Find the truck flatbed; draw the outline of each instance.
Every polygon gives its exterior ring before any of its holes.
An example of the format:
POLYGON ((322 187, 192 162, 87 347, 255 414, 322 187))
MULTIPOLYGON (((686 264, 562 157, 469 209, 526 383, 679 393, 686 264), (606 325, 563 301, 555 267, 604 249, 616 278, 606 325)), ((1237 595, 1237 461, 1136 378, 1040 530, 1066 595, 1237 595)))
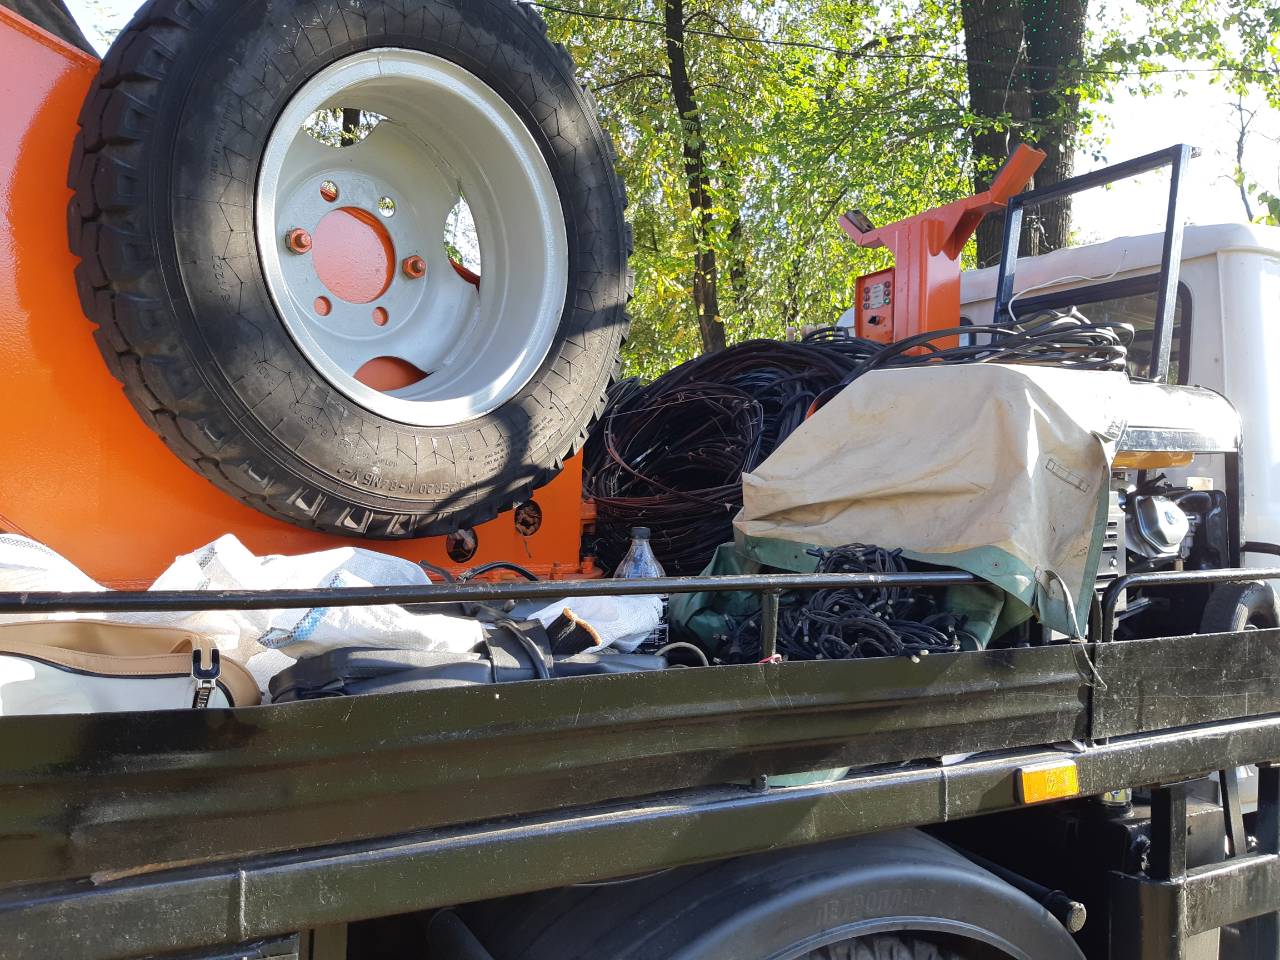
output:
MULTIPOLYGON (((0 749, 8 759, 0 784, 0 936, 7 957, 116 958, 257 939, 326 924, 623 876, 690 863, 1020 808, 1022 772, 1068 761, 1077 781, 1068 796, 1191 779, 1222 768, 1280 760, 1280 630, 1082 643, 909 658, 739 665, 346 698, 242 709, 3 718, 0 749), (779 787, 769 777, 848 765, 855 770, 834 783, 779 787)), ((1280 849, 1260 835, 1258 851, 1152 885, 1181 905, 1183 935, 1280 908, 1280 849)), ((506 584, 261 595, 30 595, 3 599, 6 608, 171 607, 429 601, 546 594, 555 584, 506 584)), ((818 575, 583 584, 583 591, 757 589, 768 599, 786 588, 821 585, 818 575)), ((1277 771, 1263 767, 1259 821, 1274 832, 1277 771)), ((1275 574, 1280 571, 1214 571, 1217 580, 1275 574)), ((963 575, 910 574, 903 580, 957 582, 963 575)))

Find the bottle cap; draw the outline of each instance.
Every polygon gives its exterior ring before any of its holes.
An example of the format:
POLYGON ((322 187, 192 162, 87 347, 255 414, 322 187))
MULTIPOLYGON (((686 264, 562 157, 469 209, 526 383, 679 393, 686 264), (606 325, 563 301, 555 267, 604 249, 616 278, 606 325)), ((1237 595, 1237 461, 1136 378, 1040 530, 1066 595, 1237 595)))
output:
POLYGON ((649 527, 633 527, 630 532, 631 538, 636 539, 649 540, 651 532, 649 527))

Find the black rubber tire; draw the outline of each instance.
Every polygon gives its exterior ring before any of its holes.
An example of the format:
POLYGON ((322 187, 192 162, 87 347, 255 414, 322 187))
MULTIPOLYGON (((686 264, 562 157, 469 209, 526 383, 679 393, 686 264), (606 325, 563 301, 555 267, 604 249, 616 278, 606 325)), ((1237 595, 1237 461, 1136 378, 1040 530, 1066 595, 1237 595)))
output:
POLYGON ((546 39, 544 22, 530 6, 500 0, 149 0, 114 43, 85 102, 70 170, 69 232, 81 300, 104 358, 140 415, 180 458, 220 488, 265 513, 302 526, 357 536, 399 538, 444 533, 488 520, 555 476, 567 456, 578 451, 617 373, 631 283, 625 194, 614 167, 616 156, 565 50, 546 39), (306 361, 275 312, 261 274, 252 221, 256 172, 273 122, 300 84, 339 57, 377 46, 407 47, 442 56, 472 71, 501 95, 527 124, 550 166, 565 212, 569 249, 568 298, 549 357, 522 392, 488 416, 450 427, 410 427, 366 411, 333 388, 306 361))
POLYGON ((796 960, 965 960, 964 956, 951 949, 908 936, 890 935, 875 935, 826 946, 806 954, 796 960))
POLYGON ((868 960, 852 946, 877 948, 873 960, 959 960, 968 955, 1033 957, 1037 960, 1084 960, 1070 934, 1041 906, 931 836, 908 830, 677 868, 628 881, 563 888, 461 906, 457 913, 495 960, 759 960, 784 957, 802 960, 868 960))
POLYGON ((1280 625, 1275 596, 1271 586, 1257 581, 1252 582, 1220 584, 1213 588, 1203 610, 1199 633, 1206 634, 1240 631, 1250 627, 1258 629, 1274 628, 1280 625))

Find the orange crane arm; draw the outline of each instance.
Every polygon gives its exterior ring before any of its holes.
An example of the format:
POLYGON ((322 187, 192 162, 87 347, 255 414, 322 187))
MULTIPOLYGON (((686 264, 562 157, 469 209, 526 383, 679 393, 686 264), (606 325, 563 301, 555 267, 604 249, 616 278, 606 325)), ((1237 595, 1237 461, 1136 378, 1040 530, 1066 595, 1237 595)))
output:
POLYGON ((959 325, 960 297, 960 253, 986 215, 1004 208, 1008 200, 1026 186, 1046 157, 1043 151, 1021 144, 994 178, 988 189, 972 196, 878 228, 860 229, 858 214, 846 213, 840 217, 840 226, 861 248, 886 247, 894 257, 894 267, 860 277, 857 282, 855 309, 857 335, 888 344, 926 331, 950 328, 959 325))

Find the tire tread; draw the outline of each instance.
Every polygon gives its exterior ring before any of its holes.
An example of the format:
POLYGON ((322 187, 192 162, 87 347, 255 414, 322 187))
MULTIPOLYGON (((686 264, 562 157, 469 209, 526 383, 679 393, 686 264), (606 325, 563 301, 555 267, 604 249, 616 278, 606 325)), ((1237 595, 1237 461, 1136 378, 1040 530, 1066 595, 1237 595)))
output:
POLYGON ((1213 588, 1203 610, 1199 631, 1203 634, 1242 630, 1252 621, 1261 620, 1263 626, 1274 627, 1280 625, 1280 616, 1278 612, 1274 592, 1270 586, 1260 581, 1237 583, 1223 583, 1213 588))
POLYGON ((962 955, 954 951, 914 937, 880 934, 843 942, 819 948, 805 955, 797 960, 966 960, 962 955))
MULTIPOLYGON (((294 525, 373 538, 413 537, 444 531, 436 514, 374 510, 306 486, 257 444, 237 433, 223 402, 204 379, 172 321, 167 323, 168 302, 146 228, 147 212, 143 189, 146 145, 167 72, 215 4, 215 0, 147 0, 115 42, 85 100, 68 173, 68 184, 75 192, 67 210, 70 249, 83 259, 75 271, 83 309, 96 326, 95 340, 109 369, 143 419, 185 463, 241 502, 294 525)), ((445 522, 448 530, 476 526, 519 504, 558 473, 566 457, 578 453, 604 409, 608 390, 621 373, 621 355, 617 350, 593 387, 589 418, 574 435, 500 493, 450 507, 445 522)), ((357 18, 346 5, 333 5, 335 16, 320 30, 360 39, 368 29, 370 13, 357 18)), ((546 22, 530 5, 507 0, 489 0, 510 16, 513 10, 545 44, 546 22)), ((368 3, 385 22, 407 19, 397 3, 368 3)), ((608 179, 611 199, 619 211, 626 207, 625 191, 615 171, 608 179)), ((553 57, 571 81, 575 70, 566 50, 557 44, 553 57)), ((582 106, 598 124, 595 100, 574 82, 582 106)), ((627 257, 633 252, 630 226, 620 222, 627 257)), ((611 158, 617 157, 608 135, 599 129, 611 158)), ((629 300, 634 274, 626 267, 626 292, 629 300)), ((630 319, 622 312, 624 332, 630 319)))

